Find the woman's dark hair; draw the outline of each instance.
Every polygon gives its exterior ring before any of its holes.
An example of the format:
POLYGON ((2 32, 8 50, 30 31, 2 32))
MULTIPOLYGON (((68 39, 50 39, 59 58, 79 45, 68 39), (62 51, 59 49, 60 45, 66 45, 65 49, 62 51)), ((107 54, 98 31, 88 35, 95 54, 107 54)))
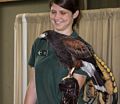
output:
POLYGON ((80 18, 80 0, 50 0, 49 6, 51 7, 53 3, 54 3, 60 6, 61 7, 71 11, 73 14, 74 14, 78 9, 79 13, 78 17, 74 19, 73 26, 75 25, 80 18))

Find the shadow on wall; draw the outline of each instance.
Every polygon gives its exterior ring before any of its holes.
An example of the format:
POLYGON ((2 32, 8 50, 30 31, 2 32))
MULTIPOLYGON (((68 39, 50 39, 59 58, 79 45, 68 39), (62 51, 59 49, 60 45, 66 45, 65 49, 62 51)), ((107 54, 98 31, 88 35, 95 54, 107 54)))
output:
POLYGON ((2 53, 3 55, 3 50, 2 52, 3 48, 3 36, 2 33, 3 33, 2 29, 3 31, 2 26, 2 18, 1 7, 0 9, 0 104, 3 104, 2 100, 3 98, 3 75, 2 77, 3 69, 2 71, 3 67, 2 69, 3 65, 2 67, 3 63, 2 59, 3 61, 3 59, 2 55, 3 57, 2 53))
POLYGON ((120 6, 120 0, 88 0, 88 9, 93 9, 106 8, 119 8, 120 6), (108 1, 109 1, 109 2, 108 3, 108 1))

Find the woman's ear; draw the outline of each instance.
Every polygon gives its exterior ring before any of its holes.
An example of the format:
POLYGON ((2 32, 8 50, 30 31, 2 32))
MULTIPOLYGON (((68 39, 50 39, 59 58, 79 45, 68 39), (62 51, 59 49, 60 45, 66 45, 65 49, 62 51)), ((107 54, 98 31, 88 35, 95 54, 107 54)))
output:
POLYGON ((79 10, 77 10, 73 15, 73 17, 74 19, 78 17, 79 13, 79 10))

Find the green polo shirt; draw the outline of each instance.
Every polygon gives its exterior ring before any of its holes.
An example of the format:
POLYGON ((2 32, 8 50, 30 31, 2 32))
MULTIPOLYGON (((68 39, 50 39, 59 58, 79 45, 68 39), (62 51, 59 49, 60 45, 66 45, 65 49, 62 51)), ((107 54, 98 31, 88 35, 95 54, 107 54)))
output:
MULTIPOLYGON (((35 74, 36 82, 37 100, 38 104, 60 104, 61 96, 61 92, 59 90, 59 83, 63 77, 67 76, 68 72, 68 69, 60 63, 60 62, 54 51, 50 45, 49 44, 44 38, 40 38, 38 37, 35 41, 32 47, 30 59, 28 64, 33 67, 35 67, 35 74), (44 50, 45 54, 41 54, 44 50)), ((84 101, 82 100, 83 96, 83 92, 81 89, 79 99, 79 103, 77 104, 84 104, 84 101)), ((79 69, 74 72, 83 75, 85 75, 88 79, 88 77, 87 73, 79 69)), ((71 34, 72 38, 77 38, 78 36, 79 35, 75 32, 74 32, 71 34)))

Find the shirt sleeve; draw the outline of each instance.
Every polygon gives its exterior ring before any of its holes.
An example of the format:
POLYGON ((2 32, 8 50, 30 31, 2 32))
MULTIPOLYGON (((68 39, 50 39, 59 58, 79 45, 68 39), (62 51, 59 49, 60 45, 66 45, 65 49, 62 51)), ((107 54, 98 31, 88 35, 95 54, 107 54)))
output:
POLYGON ((36 54, 35 56, 36 52, 36 46, 38 42, 38 37, 34 42, 32 46, 31 53, 28 61, 28 65, 31 65, 29 66, 34 67, 35 62, 35 58, 36 54))

